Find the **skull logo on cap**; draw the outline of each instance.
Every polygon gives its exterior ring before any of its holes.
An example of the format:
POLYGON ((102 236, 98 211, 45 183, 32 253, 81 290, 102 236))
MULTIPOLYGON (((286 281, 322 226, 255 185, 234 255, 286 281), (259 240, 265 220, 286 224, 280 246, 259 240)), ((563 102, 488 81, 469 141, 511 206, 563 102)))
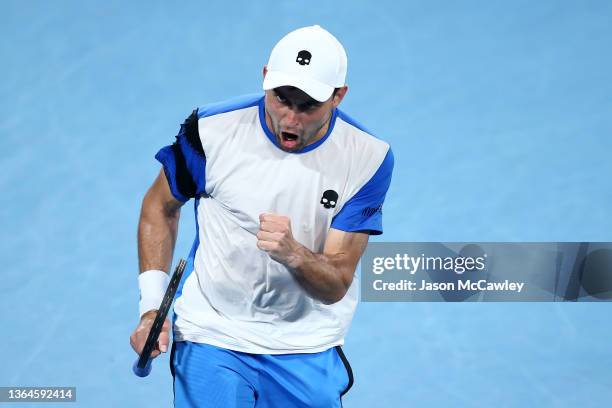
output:
POLYGON ((296 62, 300 64, 301 65, 309 65, 311 60, 312 56, 310 52, 305 50, 301 50, 303 51, 299 51, 296 60, 296 62))

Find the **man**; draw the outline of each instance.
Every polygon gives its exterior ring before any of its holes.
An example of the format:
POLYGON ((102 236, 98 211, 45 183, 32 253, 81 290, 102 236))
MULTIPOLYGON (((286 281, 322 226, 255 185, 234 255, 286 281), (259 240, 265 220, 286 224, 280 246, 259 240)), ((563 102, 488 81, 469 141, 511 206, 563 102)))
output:
MULTIPOLYGON (((144 198, 138 232, 140 270, 141 320, 130 339, 135 352, 141 351, 167 284, 181 205, 195 197, 197 234, 175 302, 174 339, 171 358, 176 407, 338 407, 353 381, 351 369, 341 349, 356 306, 358 287, 354 276, 356 265, 367 244, 369 234, 382 234, 381 207, 392 176, 393 157, 388 144, 374 137, 337 108, 347 93, 345 82, 347 63, 346 52, 336 38, 317 25, 292 31, 277 43, 263 72, 265 96, 248 96, 194 110, 182 126, 174 144, 161 149, 156 156, 164 167, 144 198)), ((168 350, 170 321, 166 322, 153 357, 168 350)))

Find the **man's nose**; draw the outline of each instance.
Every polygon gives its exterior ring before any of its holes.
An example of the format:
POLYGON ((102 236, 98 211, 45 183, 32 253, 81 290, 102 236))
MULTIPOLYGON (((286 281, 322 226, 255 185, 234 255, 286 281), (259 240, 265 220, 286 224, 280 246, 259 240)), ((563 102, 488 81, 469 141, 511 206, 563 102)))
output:
POLYGON ((288 107, 287 110, 286 114, 284 116, 285 125, 289 126, 296 125, 297 125, 298 121, 298 115, 295 107, 288 107))

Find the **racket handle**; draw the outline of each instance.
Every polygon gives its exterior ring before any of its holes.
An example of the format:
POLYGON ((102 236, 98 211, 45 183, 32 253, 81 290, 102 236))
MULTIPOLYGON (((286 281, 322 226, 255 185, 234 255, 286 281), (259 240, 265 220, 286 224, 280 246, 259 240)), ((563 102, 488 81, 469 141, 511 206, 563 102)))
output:
POLYGON ((152 359, 148 360, 146 365, 142 368, 138 366, 139 359, 136 359, 136 360, 133 365, 133 371, 135 375, 141 377, 145 377, 149 375, 151 371, 152 367, 152 359))

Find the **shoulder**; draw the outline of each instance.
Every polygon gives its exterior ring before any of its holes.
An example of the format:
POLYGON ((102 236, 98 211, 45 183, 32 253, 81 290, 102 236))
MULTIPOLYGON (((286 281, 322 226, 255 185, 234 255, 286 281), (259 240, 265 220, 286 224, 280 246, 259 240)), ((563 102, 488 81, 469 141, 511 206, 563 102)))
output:
POLYGON ((347 149, 353 149, 378 157, 382 160, 390 149, 389 143, 377 136, 364 125, 342 110, 338 109, 335 127, 337 134, 338 142, 343 144, 347 149))
POLYGON ((334 128, 335 134, 335 142, 338 148, 347 153, 346 156, 351 164, 352 171, 363 172, 363 175, 369 178, 378 170, 386 169, 389 173, 392 169, 394 164, 394 159, 390 144, 377 136, 365 126, 351 116, 339 109, 338 108, 336 122, 334 128))
POLYGON ((210 103, 202 106, 197 109, 197 118, 200 119, 212 117, 226 113, 238 111, 258 106, 263 97, 261 93, 251 94, 238 96, 233 98, 217 102, 210 103))
POLYGON ((227 100, 207 104, 194 109, 190 115, 185 120, 182 125, 178 137, 183 136, 196 151, 203 153, 202 138, 202 132, 205 132, 205 127, 220 128, 227 128, 236 118, 234 114, 239 115, 244 112, 248 112, 250 108, 257 107, 263 96, 262 94, 252 94, 235 97, 227 100))

